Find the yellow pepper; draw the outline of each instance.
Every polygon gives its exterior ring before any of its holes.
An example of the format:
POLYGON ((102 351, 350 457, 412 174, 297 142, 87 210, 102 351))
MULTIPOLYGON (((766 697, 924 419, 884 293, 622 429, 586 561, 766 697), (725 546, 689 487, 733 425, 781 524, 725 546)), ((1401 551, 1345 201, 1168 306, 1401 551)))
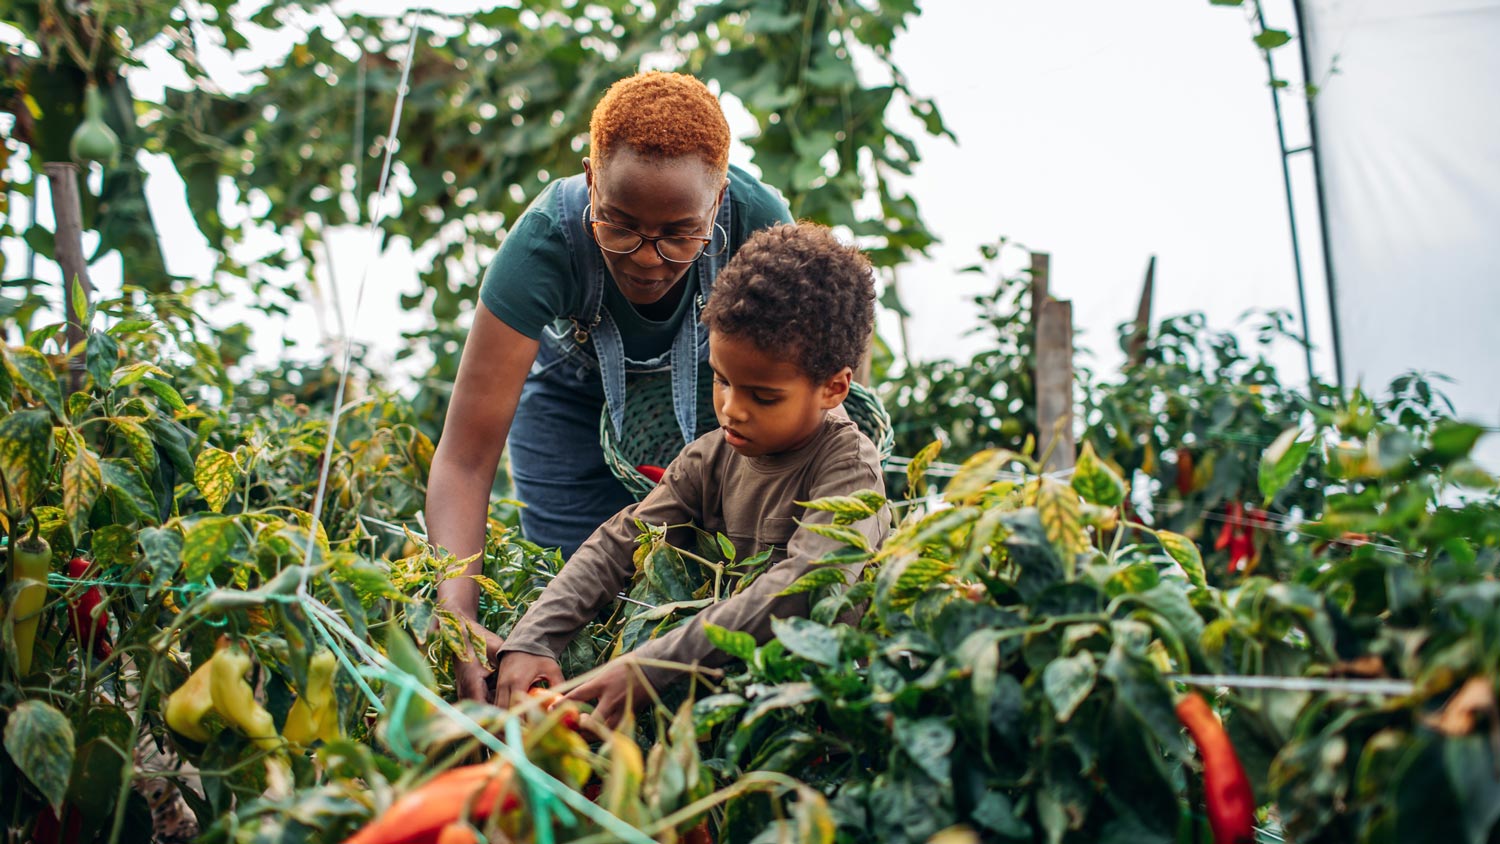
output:
POLYGON ((20 540, 11 548, 10 581, 18 586, 9 611, 12 619, 18 676, 25 676, 30 672, 36 632, 46 603, 47 588, 46 583, 51 561, 51 550, 45 539, 35 535, 20 540))
POLYGON ((309 746, 316 740, 330 742, 340 737, 338 710, 333 681, 337 668, 337 661, 331 650, 323 649, 313 656, 309 663, 306 687, 292 705, 288 712, 282 735, 288 741, 303 747, 309 746))
POLYGON ((199 666, 180 687, 169 696, 165 705, 164 716, 167 726, 175 733, 200 743, 207 743, 212 737, 212 732, 202 721, 213 709, 213 701, 209 686, 211 666, 217 655, 199 666))
POLYGON ((255 698, 253 689, 245 679, 252 666, 252 659, 249 653, 238 644, 231 644, 216 654, 211 663, 209 685, 213 706, 231 726, 248 738, 258 747, 265 750, 275 750, 283 747, 283 741, 276 731, 272 717, 255 698))

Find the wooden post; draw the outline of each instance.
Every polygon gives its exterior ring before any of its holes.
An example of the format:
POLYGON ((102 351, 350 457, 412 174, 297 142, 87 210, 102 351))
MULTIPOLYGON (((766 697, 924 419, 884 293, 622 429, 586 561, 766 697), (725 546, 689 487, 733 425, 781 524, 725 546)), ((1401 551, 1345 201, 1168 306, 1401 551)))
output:
POLYGON ((1050 295, 1050 257, 1045 253, 1032 253, 1032 313, 1034 332, 1036 415, 1038 434, 1038 454, 1049 454, 1043 470, 1048 472, 1068 470, 1075 465, 1076 447, 1073 429, 1073 331, 1071 302, 1054 300, 1050 295))
POLYGON ((76 317, 79 311, 87 312, 90 295, 93 291, 82 249, 81 237, 82 231, 81 207, 77 178, 80 168, 71 162, 44 162, 44 168, 49 181, 55 222, 54 245, 56 260, 62 269, 65 317, 67 322, 66 336, 70 392, 81 390, 86 367, 85 345, 87 337, 86 326, 76 317), (74 302, 74 279, 76 279, 84 297, 82 302, 74 302))
POLYGON ((1156 255, 1151 255, 1149 261, 1132 333, 1127 349, 1127 359, 1132 364, 1139 364, 1152 329, 1152 309, 1156 255))

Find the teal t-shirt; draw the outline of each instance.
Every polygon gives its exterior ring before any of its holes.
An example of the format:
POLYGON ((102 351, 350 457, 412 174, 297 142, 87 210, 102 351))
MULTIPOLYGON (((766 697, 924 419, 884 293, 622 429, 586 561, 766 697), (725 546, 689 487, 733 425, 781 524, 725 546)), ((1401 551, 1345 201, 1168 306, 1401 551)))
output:
MULTIPOLYGON (((481 302, 499 319, 528 338, 539 339, 543 328, 557 319, 582 316, 587 281, 576 276, 557 214, 556 182, 552 183, 532 203, 504 238, 498 254, 488 267, 480 291, 481 302)), ((687 273, 684 292, 672 316, 660 321, 644 317, 625 299, 611 279, 606 285, 603 303, 619 328, 628 358, 646 360, 669 349, 699 288, 697 263, 687 273)), ((732 255, 755 230, 792 221, 786 202, 774 191, 737 167, 729 166, 731 213, 728 249, 732 255)))

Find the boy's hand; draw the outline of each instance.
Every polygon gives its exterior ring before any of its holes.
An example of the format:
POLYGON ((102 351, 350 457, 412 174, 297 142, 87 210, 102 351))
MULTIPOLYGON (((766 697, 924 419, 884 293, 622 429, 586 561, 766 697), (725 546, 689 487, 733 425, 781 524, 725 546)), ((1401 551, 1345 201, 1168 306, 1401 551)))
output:
POLYGON ((459 699, 483 701, 488 697, 487 679, 494 670, 495 659, 504 642, 501 637, 471 620, 468 625, 472 638, 469 643, 469 649, 455 664, 455 686, 459 699), (475 640, 483 641, 484 649, 483 659, 474 652, 475 640))
POLYGON ((558 662, 549 657, 513 651, 502 655, 498 668, 494 702, 496 706, 507 709, 520 702, 533 686, 540 685, 556 687, 562 684, 564 679, 558 662))
POLYGON ((578 702, 598 701, 590 717, 596 719, 612 730, 617 727, 629 708, 638 708, 649 700, 650 685, 634 660, 628 655, 612 660, 601 674, 581 684, 565 695, 566 699, 578 702))

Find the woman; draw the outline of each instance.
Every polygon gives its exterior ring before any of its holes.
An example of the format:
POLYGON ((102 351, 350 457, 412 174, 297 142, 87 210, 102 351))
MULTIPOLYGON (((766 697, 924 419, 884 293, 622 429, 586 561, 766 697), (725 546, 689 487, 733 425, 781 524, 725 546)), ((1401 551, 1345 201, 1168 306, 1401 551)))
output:
MULTIPOLYGON (((488 496, 503 448, 509 441, 512 476, 523 503, 522 530, 527 539, 569 555, 604 521, 633 500, 604 463, 598 435, 599 417, 606 405, 616 425, 624 411, 626 373, 672 370, 674 413, 686 443, 713 420, 696 419, 706 336, 697 316, 719 270, 753 231, 791 219, 786 205, 774 192, 728 162, 730 131, 716 98, 690 75, 650 72, 622 80, 611 87, 593 111, 585 173, 551 183, 513 226, 485 277, 430 476, 426 515, 431 540, 462 558, 478 554, 484 544, 488 496)), ((486 676, 501 640, 475 623, 470 626, 486 642, 486 659, 461 663, 455 676, 460 697, 484 700, 486 676)), ((439 585, 443 606, 472 621, 477 617, 478 587, 463 576, 439 585)), ((466 573, 480 572, 477 558, 466 573)))

